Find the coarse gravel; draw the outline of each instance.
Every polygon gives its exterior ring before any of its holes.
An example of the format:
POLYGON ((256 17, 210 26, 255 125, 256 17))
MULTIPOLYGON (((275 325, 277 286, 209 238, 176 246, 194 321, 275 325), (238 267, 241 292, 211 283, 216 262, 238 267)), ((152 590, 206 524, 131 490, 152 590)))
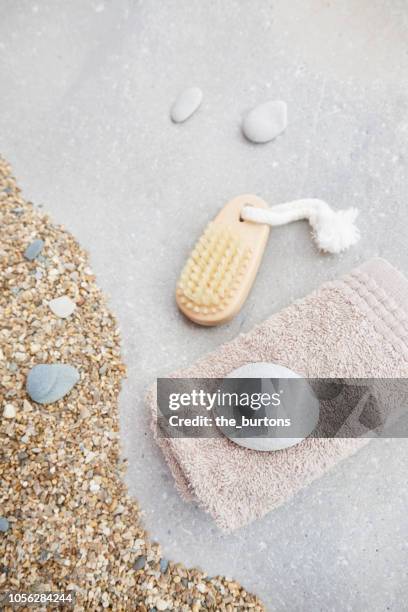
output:
POLYGON ((263 603, 235 581, 220 576, 209 578, 206 573, 163 558, 159 544, 150 540, 141 520, 141 511, 136 501, 128 496, 123 477, 125 462, 120 459, 118 397, 126 370, 121 355, 118 327, 92 272, 85 252, 62 226, 55 226, 41 210, 23 199, 7 162, 0 158, 0 512, 5 528, 0 533, 0 594, 9 591, 74 591, 76 610, 175 610, 183 612, 205 610, 264 610, 263 603), (67 363, 78 369, 81 379, 64 399, 45 406, 32 402, 26 392, 26 377, 31 368, 38 363, 67 363), (63 319, 56 317, 47 304, 59 296, 66 296, 76 305, 75 312, 63 319), (41 252, 31 261, 24 258, 25 249, 37 239, 45 241, 41 252))

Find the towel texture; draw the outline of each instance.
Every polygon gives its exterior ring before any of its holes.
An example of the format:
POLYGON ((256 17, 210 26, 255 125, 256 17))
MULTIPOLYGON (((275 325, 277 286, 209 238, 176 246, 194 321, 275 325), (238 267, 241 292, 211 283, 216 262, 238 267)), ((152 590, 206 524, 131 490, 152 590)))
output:
MULTIPOLYGON (((383 377, 392 378, 408 376, 408 282, 402 274, 382 259, 373 259, 336 281, 327 283, 316 291, 273 316, 247 333, 220 347, 190 367, 173 373, 172 377, 193 377, 200 378, 222 377, 241 365, 251 362, 276 362, 308 377, 383 377)), ((231 531, 261 517, 368 442, 367 438, 310 438, 290 449, 268 453, 263 453, 241 448, 220 434, 216 439, 157 439, 176 481, 177 488, 185 499, 194 500, 213 517, 222 530, 231 531)), ((153 415, 153 430, 157 413, 156 390, 152 388, 147 397, 153 415)))

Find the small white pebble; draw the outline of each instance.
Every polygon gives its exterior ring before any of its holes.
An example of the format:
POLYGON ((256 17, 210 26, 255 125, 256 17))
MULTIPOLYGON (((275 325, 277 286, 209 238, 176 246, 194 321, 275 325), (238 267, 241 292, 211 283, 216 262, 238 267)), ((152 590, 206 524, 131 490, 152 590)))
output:
POLYGON ((173 104, 170 111, 170 116, 173 122, 178 123, 184 122, 187 119, 198 109, 201 104, 203 96, 202 91, 197 87, 192 87, 182 91, 173 104))
POLYGON ((265 143, 274 139, 286 129, 287 125, 287 107, 286 103, 280 100, 273 100, 261 104, 250 110, 244 118, 242 124, 242 130, 247 139, 255 143, 265 143))
POLYGON ((3 417, 9 419, 14 419, 16 416, 16 408, 11 404, 6 404, 4 407, 3 413, 3 417))
POLYGON ((100 484, 93 480, 92 479, 89 485, 89 490, 94 493, 98 492, 100 489, 100 484))
POLYGON ((85 454, 85 463, 87 464, 91 462, 95 457, 96 456, 94 452, 92 451, 91 451, 85 454))
POLYGON ((26 412, 30 412, 32 409, 32 407, 30 403, 25 399, 24 398, 23 405, 23 411, 26 412))
POLYGON ((163 611, 168 609, 168 603, 165 601, 161 599, 157 601, 155 605, 158 611, 163 611))
POLYGON ((66 318, 70 316, 74 312, 76 308, 76 304, 67 296, 61 296, 54 299, 49 302, 49 306, 51 310, 57 317, 62 318, 66 318))
POLYGON ((87 406, 82 406, 80 409, 80 418, 82 419, 86 419, 90 416, 90 412, 89 411, 86 407, 87 406))

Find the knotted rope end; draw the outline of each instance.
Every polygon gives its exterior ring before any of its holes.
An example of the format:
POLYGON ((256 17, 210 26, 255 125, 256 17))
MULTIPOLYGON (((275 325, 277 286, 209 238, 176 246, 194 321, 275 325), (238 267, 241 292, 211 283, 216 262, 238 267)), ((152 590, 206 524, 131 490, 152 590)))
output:
POLYGON ((356 226, 355 221, 359 213, 358 209, 353 208, 336 211, 330 209, 322 210, 309 220, 313 228, 313 237, 319 249, 325 252, 335 254, 341 253, 357 243, 360 238, 360 232, 358 227, 356 226))

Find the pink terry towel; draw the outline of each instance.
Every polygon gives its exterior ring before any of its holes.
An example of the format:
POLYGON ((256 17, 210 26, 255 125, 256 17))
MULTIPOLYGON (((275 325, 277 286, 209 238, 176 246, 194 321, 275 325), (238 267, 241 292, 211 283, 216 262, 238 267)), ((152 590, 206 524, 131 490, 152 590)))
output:
MULTIPOLYGON (((236 368, 250 362, 276 362, 308 377, 374 377, 395 378, 408 376, 408 282, 402 274, 382 259, 373 259, 336 281, 326 283, 316 291, 273 316, 247 333, 220 347, 190 367, 173 373, 171 377, 198 378, 223 377, 236 368)), ((220 434, 216 439, 179 439, 156 438, 172 471, 178 489, 186 500, 194 500, 212 516, 222 530, 231 531, 261 517, 287 500, 294 494, 367 443, 367 438, 309 438, 293 448, 272 452, 259 452, 241 448, 220 434)), ((148 402, 153 413, 153 427, 155 431, 156 391, 152 389, 148 396, 148 402)))

